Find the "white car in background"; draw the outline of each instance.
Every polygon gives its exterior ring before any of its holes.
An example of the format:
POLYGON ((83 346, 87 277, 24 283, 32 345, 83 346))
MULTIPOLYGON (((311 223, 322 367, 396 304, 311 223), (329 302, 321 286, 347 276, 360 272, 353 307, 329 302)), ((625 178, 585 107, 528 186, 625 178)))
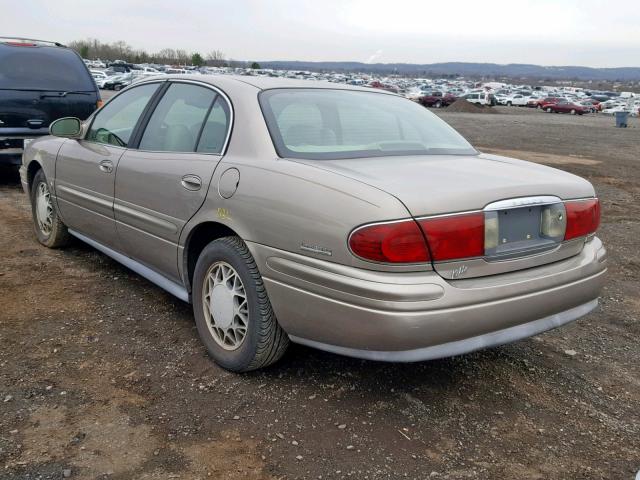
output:
POLYGON ((90 72, 93 77, 96 84, 100 89, 103 89, 104 87, 105 82, 110 78, 108 74, 103 71, 99 70, 91 70, 90 72))
POLYGON ((613 107, 604 109, 600 113, 607 115, 614 115, 619 112, 625 112, 634 117, 638 115, 638 107, 634 106, 632 110, 626 105, 618 105, 613 107))
POLYGON ((509 98, 509 96, 504 94, 496 94, 495 96, 497 104, 500 105, 507 105, 507 102, 509 98))
POLYGON ((471 92, 461 97, 468 101, 468 102, 477 104, 482 105, 490 105, 491 103, 489 95, 485 92, 471 92))
POLYGON ((528 101, 530 97, 520 94, 515 94, 507 98, 505 104, 508 106, 526 106, 528 101))

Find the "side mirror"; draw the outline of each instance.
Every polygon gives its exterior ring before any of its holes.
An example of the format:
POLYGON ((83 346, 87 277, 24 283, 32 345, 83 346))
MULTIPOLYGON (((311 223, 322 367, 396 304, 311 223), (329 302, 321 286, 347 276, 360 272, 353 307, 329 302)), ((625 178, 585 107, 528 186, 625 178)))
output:
POLYGON ((65 117, 56 120, 50 124, 49 133, 54 136, 69 138, 79 138, 80 133, 82 128, 80 119, 73 117, 65 117))

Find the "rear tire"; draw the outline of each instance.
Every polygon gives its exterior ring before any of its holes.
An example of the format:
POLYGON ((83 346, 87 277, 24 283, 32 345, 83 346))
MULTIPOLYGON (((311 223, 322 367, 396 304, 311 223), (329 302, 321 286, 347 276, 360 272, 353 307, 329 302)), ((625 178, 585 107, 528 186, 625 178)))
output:
POLYGON ((265 367, 279 360, 285 352, 290 340, 278 323, 256 264, 246 245, 239 237, 230 236, 215 240, 208 244, 201 253, 196 265, 193 284, 193 307, 196 324, 201 339, 214 361, 225 369, 236 372, 244 372, 265 367))
POLYGON ((435 108, 441 108, 442 104, 441 101, 437 101, 434 105, 435 108))
POLYGON ((52 198, 44 171, 41 168, 36 174, 30 188, 32 215, 36 237, 41 244, 49 248, 60 248, 68 245, 70 238, 66 225, 61 220, 57 211, 56 205, 52 198))

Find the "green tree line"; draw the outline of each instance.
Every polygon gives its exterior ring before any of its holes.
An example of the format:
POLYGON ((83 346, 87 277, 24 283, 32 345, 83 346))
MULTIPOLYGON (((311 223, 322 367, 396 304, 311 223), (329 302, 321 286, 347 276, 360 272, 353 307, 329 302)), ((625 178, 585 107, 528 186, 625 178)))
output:
MULTIPOLYGON (((176 65, 213 66, 245 66, 246 62, 237 62, 229 58, 220 50, 211 50, 203 55, 199 52, 192 52, 182 49, 164 48, 156 52, 149 52, 143 49, 136 49, 124 41, 119 41, 108 43, 92 38, 83 40, 75 40, 69 43, 69 47, 75 49, 84 59, 108 61, 121 60, 132 63, 152 63, 176 65)), ((250 68, 259 68, 258 63, 252 62, 250 68)))

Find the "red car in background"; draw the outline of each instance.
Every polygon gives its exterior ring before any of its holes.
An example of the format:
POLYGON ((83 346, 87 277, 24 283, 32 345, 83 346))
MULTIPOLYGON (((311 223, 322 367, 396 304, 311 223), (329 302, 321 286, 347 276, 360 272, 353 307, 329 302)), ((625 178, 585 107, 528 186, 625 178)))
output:
POLYGON ((548 103, 543 106, 544 111, 551 113, 569 113, 573 115, 580 115, 591 112, 591 107, 589 107, 571 102, 566 100, 562 100, 556 103, 548 103))
POLYGON ((551 96, 549 97, 540 98, 532 101, 528 102, 527 106, 534 108, 543 109, 546 105, 558 103, 559 101, 564 100, 562 97, 557 97, 551 96))
POLYGON ((423 96, 418 99, 418 103, 426 107, 432 107, 436 108, 445 107, 449 105, 455 101, 457 97, 449 93, 445 94, 440 91, 433 91, 423 96))
POLYGON ((598 112, 602 110, 602 106, 600 102, 598 100, 590 98, 585 100, 581 102, 581 104, 588 108, 594 113, 598 112))
POLYGON ((399 93, 399 91, 397 87, 392 85, 382 83, 382 82, 378 81, 374 81, 367 85, 371 88, 376 88, 385 90, 394 93, 399 93))

